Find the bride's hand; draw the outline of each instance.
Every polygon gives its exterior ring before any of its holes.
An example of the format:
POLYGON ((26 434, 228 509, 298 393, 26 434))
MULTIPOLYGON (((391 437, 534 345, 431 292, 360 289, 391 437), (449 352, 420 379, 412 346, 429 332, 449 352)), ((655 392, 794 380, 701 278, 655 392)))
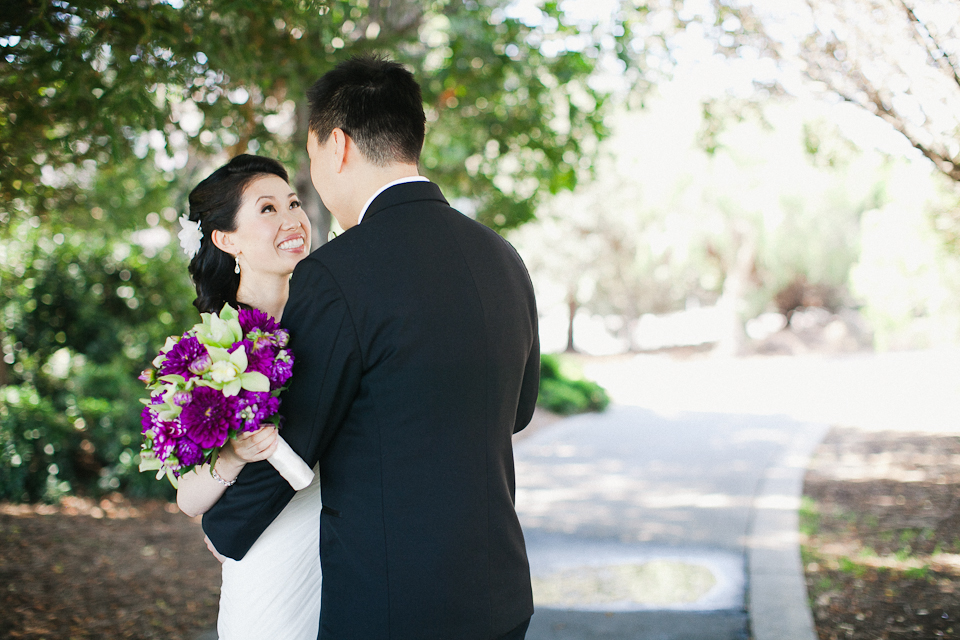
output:
POLYGON ((272 425, 263 425, 258 431, 240 434, 237 438, 230 442, 236 456, 245 462, 251 462, 268 459, 276 451, 278 435, 276 427, 272 425))

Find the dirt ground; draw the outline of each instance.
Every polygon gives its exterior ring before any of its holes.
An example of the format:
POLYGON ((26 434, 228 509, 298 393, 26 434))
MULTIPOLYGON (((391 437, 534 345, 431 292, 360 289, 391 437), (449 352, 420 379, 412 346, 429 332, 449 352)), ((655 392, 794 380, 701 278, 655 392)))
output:
POLYGON ((159 502, 130 503, 117 494, 98 503, 70 497, 57 506, 0 505, 0 637, 40 640, 118 639, 122 638, 178 640, 193 640, 201 631, 215 627, 220 583, 220 565, 206 549, 199 523, 180 513, 175 505, 159 502))
POLYGON ((819 636, 823 640, 843 639, 960 638, 960 437, 887 432, 875 433, 835 427, 817 450, 806 477, 801 523, 806 580, 819 636))

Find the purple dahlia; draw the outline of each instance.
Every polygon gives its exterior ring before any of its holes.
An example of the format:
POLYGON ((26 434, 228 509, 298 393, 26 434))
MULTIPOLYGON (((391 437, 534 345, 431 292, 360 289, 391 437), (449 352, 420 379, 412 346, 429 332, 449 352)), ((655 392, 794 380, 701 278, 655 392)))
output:
POLYGON ((206 349, 195 336, 187 336, 175 344, 167 353, 159 371, 160 375, 180 375, 188 379, 198 376, 205 372, 211 366, 211 359, 206 349))
POLYGON ((199 464, 203 461, 204 457, 202 449, 194 442, 188 438, 181 438, 176 441, 175 453, 180 463, 181 467, 191 466, 199 464))
POLYGON ((234 414, 233 400, 224 396, 220 391, 207 387, 197 387, 192 393, 192 401, 181 411, 180 420, 187 437, 203 448, 209 448, 223 445, 226 441, 230 424, 230 419, 234 414))
POLYGON ((259 330, 262 332, 273 332, 279 330, 279 325, 273 318, 263 311, 256 309, 240 309, 238 319, 244 335, 255 330, 259 330))
POLYGON ((151 432, 153 435, 153 451, 155 456, 165 462, 174 451, 177 444, 184 434, 182 427, 176 422, 165 422, 155 418, 154 422, 151 426, 151 432))
POLYGON ((152 428, 159 423, 155 413, 150 409, 152 405, 162 404, 163 402, 162 394, 157 394, 150 397, 150 405, 145 405, 141 413, 141 422, 142 428, 141 433, 144 433, 152 428))

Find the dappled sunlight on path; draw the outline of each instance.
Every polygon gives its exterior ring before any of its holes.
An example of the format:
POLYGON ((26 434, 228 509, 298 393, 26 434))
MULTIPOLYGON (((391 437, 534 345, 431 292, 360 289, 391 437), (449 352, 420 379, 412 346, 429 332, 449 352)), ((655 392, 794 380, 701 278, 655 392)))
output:
POLYGON ((693 545, 732 549, 741 549, 758 482, 770 460, 790 437, 790 421, 753 416, 729 416, 718 414, 689 414, 680 419, 666 418, 640 408, 613 406, 608 412, 571 418, 517 447, 518 507, 524 527, 587 537, 667 545, 693 545))

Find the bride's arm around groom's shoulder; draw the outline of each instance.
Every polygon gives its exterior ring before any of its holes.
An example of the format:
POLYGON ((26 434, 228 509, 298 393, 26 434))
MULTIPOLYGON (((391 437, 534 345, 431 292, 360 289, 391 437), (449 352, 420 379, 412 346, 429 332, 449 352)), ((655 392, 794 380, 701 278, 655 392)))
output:
MULTIPOLYGON (((314 255, 300 262, 292 277, 289 299, 283 314, 282 324, 290 333, 290 348, 296 360, 288 391, 283 392, 280 412, 284 418, 281 434, 299 456, 311 467, 315 465, 334 432, 342 421, 359 389, 362 365, 356 331, 346 303, 337 284, 326 268, 314 255)), ((245 464, 236 481, 203 517, 203 530, 221 554, 234 559, 240 559, 292 498, 294 491, 267 461, 245 464)))

